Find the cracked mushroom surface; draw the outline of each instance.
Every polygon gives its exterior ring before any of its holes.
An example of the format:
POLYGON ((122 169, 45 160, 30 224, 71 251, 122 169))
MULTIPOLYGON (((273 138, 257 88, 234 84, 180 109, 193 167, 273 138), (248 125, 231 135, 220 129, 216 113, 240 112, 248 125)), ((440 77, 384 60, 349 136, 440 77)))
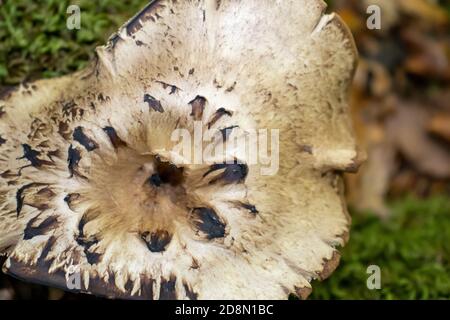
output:
POLYGON ((312 279, 326 279, 340 261, 337 249, 347 241, 350 221, 342 195, 341 172, 355 170, 359 162, 348 111, 347 92, 352 80, 357 54, 352 37, 338 16, 323 14, 327 6, 320 0, 158 0, 150 3, 111 37, 106 46, 97 48, 97 58, 88 69, 66 77, 23 84, 0 99, 0 252, 9 256, 2 271, 18 278, 74 291, 116 298, 143 299, 286 299, 291 292, 304 298, 310 293, 312 279), (274 175, 262 175, 263 164, 248 163, 240 158, 245 150, 239 145, 229 154, 194 164, 173 151, 177 143, 171 139, 174 129, 185 129, 193 135, 197 125, 206 133, 220 136, 219 144, 246 134, 253 129, 279 129, 279 150, 270 145, 269 153, 279 151, 279 168, 274 175), (80 277, 80 287, 67 287, 74 269, 80 277))

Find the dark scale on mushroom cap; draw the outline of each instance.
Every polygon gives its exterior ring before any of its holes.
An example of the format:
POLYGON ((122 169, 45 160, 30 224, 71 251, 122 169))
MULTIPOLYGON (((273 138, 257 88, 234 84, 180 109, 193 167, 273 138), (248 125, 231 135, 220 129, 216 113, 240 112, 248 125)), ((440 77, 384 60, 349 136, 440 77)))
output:
POLYGON ((27 159, 31 164, 31 166, 39 168, 43 165, 49 165, 53 164, 52 162, 44 160, 39 159, 38 156, 40 156, 41 152, 34 150, 33 150, 31 146, 27 144, 22 144, 24 155, 17 159, 27 159))
POLYGON ((37 261, 37 265, 40 270, 42 268, 43 271, 47 272, 50 267, 51 263, 51 261, 46 261, 46 259, 48 255, 51 251, 54 245, 56 244, 57 240, 54 236, 51 236, 42 251, 42 252, 37 261))
POLYGON ((101 92, 98 96, 98 101, 102 102, 103 103, 107 101, 110 101, 110 97, 108 96, 104 96, 103 92, 102 94, 101 92))
POLYGON ((32 219, 28 222, 24 231, 24 235, 23 239, 26 240, 32 239, 33 237, 46 234, 46 233, 52 229, 56 228, 57 223, 58 221, 57 217, 53 216, 48 217, 37 226, 34 226, 34 224, 39 217, 39 215, 32 219))
POLYGON ((116 149, 120 147, 124 147, 128 145, 118 136, 118 135, 116 131, 113 127, 109 126, 105 127, 104 126, 103 130, 108 136, 112 144, 116 149))
POLYGON ((150 183, 159 181, 160 184, 164 183, 172 186, 176 186, 181 185, 184 181, 184 167, 179 167, 169 162, 161 161, 157 156, 155 160, 156 162, 156 175, 150 177, 150 183))
POLYGON ((77 127, 74 131, 73 135, 73 139, 78 142, 90 152, 98 148, 98 144, 93 140, 87 136, 85 134, 82 127, 77 127))
POLYGON ((69 140, 70 139, 70 135, 69 126, 67 123, 67 122, 60 121, 58 124, 58 132, 65 140, 69 140))
POLYGON ((144 97, 144 102, 148 103, 149 107, 153 110, 157 112, 162 113, 164 112, 164 110, 161 104, 161 102, 152 96, 148 94, 145 94, 144 97))
POLYGON ((163 230, 159 230, 155 232, 146 232, 141 235, 142 240, 147 244, 148 249, 152 252, 156 253, 165 251, 170 242, 172 238, 172 237, 168 231, 163 230))
POLYGON ((189 101, 189 105, 191 105, 192 109, 192 111, 190 115, 191 116, 193 117, 194 121, 199 121, 202 119, 203 115, 203 114, 207 100, 204 97, 198 96, 190 102, 189 101))
POLYGON ((7 142, 6 138, 5 140, 0 134, 0 146, 1 146, 7 142))
POLYGON ((223 141, 227 141, 233 130, 234 129, 240 127, 236 125, 234 125, 220 130, 222 137, 223 141))
POLYGON ((67 158, 68 163, 68 167, 70 174, 71 179, 74 175, 76 175, 82 177, 78 172, 77 170, 79 162, 81 159, 81 155, 78 149, 73 147, 71 144, 68 151, 68 160, 67 158))
POLYGON ((201 207, 203 208, 197 208, 193 209, 193 217, 195 226, 203 233, 204 233, 209 240, 217 238, 221 238, 225 236, 225 230, 226 226, 224 222, 222 222, 220 218, 217 214, 213 209, 209 208, 201 207))
POLYGON ((157 11, 161 8, 165 6, 160 3, 163 1, 158 0, 154 0, 149 3, 142 11, 130 20, 126 26, 126 29, 128 36, 131 36, 141 29, 143 27, 143 23, 148 20, 155 21, 158 16, 157 11))
POLYGON ((81 239, 77 239, 77 243, 81 246, 84 247, 84 253, 87 261, 91 266, 100 262, 102 257, 102 254, 90 251, 91 246, 92 246, 98 243, 99 241, 95 239, 89 241, 85 241, 81 239))
POLYGON ((209 129, 221 118, 225 115, 230 117, 232 116, 232 112, 227 110, 224 108, 219 108, 216 112, 212 118, 208 123, 208 129, 209 129))
POLYGON ((246 203, 241 203, 242 207, 250 211, 250 213, 254 214, 258 214, 259 212, 254 205, 246 203))
POLYGON ((69 115, 69 114, 77 105, 72 99, 71 101, 65 102, 62 103, 62 108, 64 116, 65 115, 69 115))
POLYGON ((212 165, 208 171, 202 176, 205 177, 212 173, 212 172, 220 170, 225 169, 221 174, 211 180, 210 183, 214 183, 220 181, 227 183, 238 183, 243 182, 246 178, 248 174, 248 167, 246 164, 234 163, 229 164, 225 163, 223 164, 216 164, 212 165))
POLYGON ((21 187, 16 193, 16 213, 18 218, 20 214, 24 205, 24 198, 25 200, 24 192, 28 189, 35 187, 42 186, 46 186, 46 184, 40 183, 31 183, 21 187))
POLYGON ((197 300, 198 298, 198 294, 194 292, 186 282, 183 282, 183 286, 185 290, 186 294, 187 297, 191 300, 197 300))
POLYGON ((20 177, 18 176, 20 175, 12 173, 12 171, 11 170, 7 170, 3 172, 0 174, 0 178, 1 177, 5 179, 8 179, 16 177, 20 177))
POLYGON ((112 47, 110 48, 114 49, 117 43, 122 40, 122 39, 119 34, 116 33, 112 35, 109 39, 108 44, 112 47))
POLYGON ((80 200, 81 196, 79 193, 70 193, 72 194, 68 194, 64 199, 64 200, 67 204, 69 208, 73 211, 74 211, 74 204, 75 202, 80 200))
POLYGON ((158 176, 160 175, 155 173, 150 177, 148 181, 151 185, 156 187, 160 187, 163 182, 160 176, 158 176))
POLYGON ((181 89, 177 87, 177 86, 166 83, 162 81, 156 81, 162 85, 164 89, 170 88, 169 96, 170 95, 174 94, 176 93, 181 89))
POLYGON ((154 283, 155 281, 147 276, 145 275, 141 275, 140 278, 141 290, 140 297, 143 299, 150 299, 150 300, 154 299, 153 288, 154 283))
POLYGON ((87 217, 83 216, 79 223, 78 228, 78 235, 75 240, 82 247, 84 251, 85 256, 88 262, 88 263, 92 265, 98 263, 101 259, 102 254, 94 252, 91 251, 91 247, 99 243, 99 239, 95 236, 96 235, 87 237, 84 233, 84 227, 88 222, 87 217))
POLYGON ((169 280, 163 279, 161 279, 160 295, 159 298, 161 300, 173 300, 177 299, 175 287, 176 283, 176 279, 177 280, 175 276, 171 276, 169 280))

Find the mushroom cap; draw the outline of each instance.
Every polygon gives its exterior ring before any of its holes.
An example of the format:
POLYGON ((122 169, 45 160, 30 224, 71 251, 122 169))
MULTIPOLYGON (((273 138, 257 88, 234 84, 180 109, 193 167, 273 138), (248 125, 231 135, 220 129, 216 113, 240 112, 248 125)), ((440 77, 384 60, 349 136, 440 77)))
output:
MULTIPOLYGON (((87 69, 69 76, 22 85, 1 99, 0 139, 0 252, 9 255, 3 270, 12 276, 69 290, 116 298, 145 299, 285 299, 291 292, 305 298, 310 292, 312 279, 325 279, 337 266, 339 259, 337 248, 347 241, 350 221, 342 195, 341 172, 356 169, 360 161, 353 136, 347 103, 347 95, 356 65, 357 55, 351 34, 336 14, 323 14, 327 6, 320 0, 191 0, 187 1, 155 0, 148 5, 111 37, 106 46, 97 48, 97 59, 87 69), (268 153, 254 163, 245 158, 246 146, 239 143, 223 154, 209 154, 194 163, 176 151, 177 143, 172 139, 175 128, 194 136, 197 128, 216 138, 214 147, 267 129, 268 153), (271 164, 272 154, 279 158, 275 172, 267 172, 271 164), (68 286, 74 275, 79 275, 79 286, 68 286)), ((200 140, 202 148, 210 144, 200 140)))

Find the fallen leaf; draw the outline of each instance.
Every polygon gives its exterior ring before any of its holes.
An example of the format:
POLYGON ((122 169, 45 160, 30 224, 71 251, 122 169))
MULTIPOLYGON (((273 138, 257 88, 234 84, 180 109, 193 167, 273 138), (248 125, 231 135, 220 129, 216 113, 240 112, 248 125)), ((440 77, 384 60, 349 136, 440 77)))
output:
POLYGON ((431 115, 425 108, 412 101, 399 101, 396 106, 396 112, 386 121, 388 139, 393 142, 404 157, 420 172, 435 178, 444 179, 450 177, 450 150, 434 139, 427 131, 427 125, 430 121, 431 115))
POLYGON ((429 131, 430 132, 444 139, 450 143, 450 115, 448 114, 438 114, 433 117, 429 122, 427 127, 429 131))
POLYGON ((448 24, 448 17, 446 11, 436 4, 431 1, 423 0, 397 0, 400 6, 400 9, 405 13, 418 18, 426 20, 429 23, 439 25, 448 24))

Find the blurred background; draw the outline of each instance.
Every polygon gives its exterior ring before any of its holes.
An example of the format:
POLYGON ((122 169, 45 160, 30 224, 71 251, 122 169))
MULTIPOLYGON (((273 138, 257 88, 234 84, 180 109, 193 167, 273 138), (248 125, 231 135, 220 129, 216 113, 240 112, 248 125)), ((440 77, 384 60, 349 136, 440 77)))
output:
MULTIPOLYGON (((346 175, 348 201, 353 220, 350 242, 344 249, 341 265, 327 281, 313 283, 312 299, 450 299, 450 0, 328 0, 329 12, 337 12, 345 21, 353 33, 360 55, 360 60, 351 94, 350 105, 356 133, 360 144, 369 156, 357 175, 346 175), (369 290, 366 284, 369 275, 366 269, 371 265, 379 266, 381 273, 381 289, 369 290), (375 11, 366 12, 370 5, 377 5, 381 12, 381 29, 368 30, 367 22, 375 11)), ((104 44, 112 33, 146 4, 146 0, 88 0, 84 1, 52 0, 33 1, 25 0, 0 0, 0 94, 20 83, 67 74, 85 67, 93 56, 95 46, 104 44), (77 4, 81 9, 81 30, 67 30, 66 23, 68 5, 77 4)), ((0 299, 94 299, 88 296, 68 294, 59 290, 21 282, 0 273, 0 299)), ((5 261, 0 256, 0 265, 5 261)))

